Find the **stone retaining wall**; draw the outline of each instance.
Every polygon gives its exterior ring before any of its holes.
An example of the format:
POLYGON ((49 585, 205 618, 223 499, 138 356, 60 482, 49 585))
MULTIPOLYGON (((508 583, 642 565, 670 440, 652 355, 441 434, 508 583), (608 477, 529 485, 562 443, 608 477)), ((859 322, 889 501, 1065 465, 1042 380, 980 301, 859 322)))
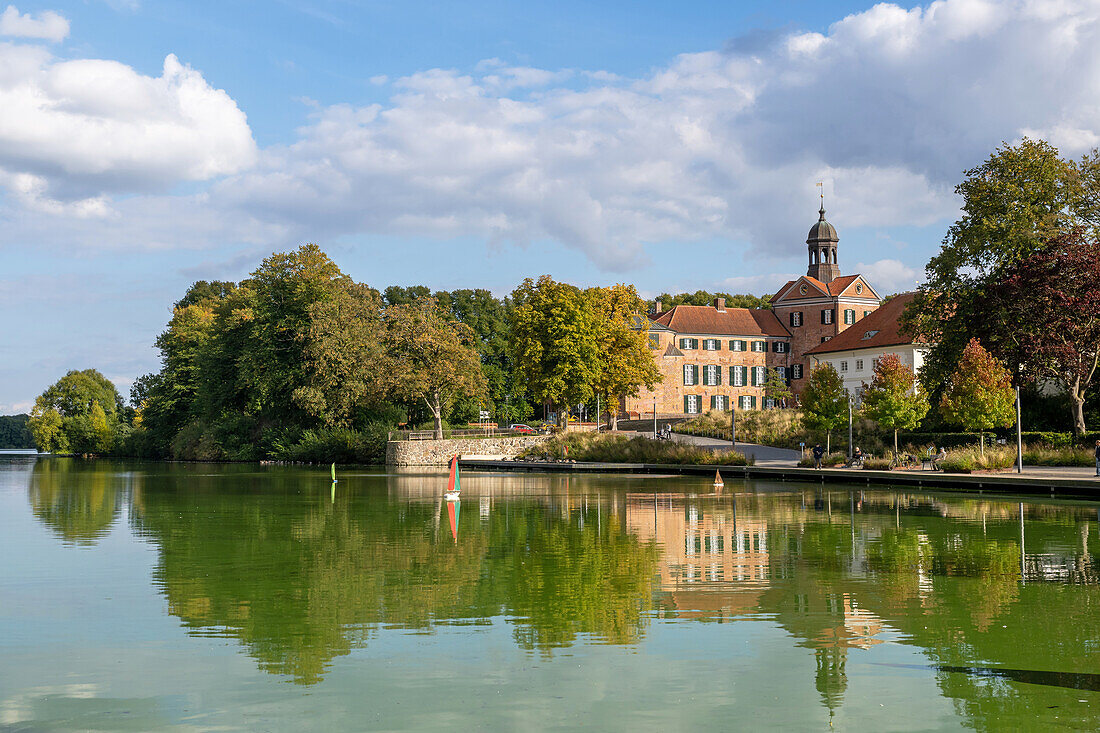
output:
POLYGON ((525 450, 548 440, 550 436, 514 436, 494 438, 393 441, 387 442, 386 457, 386 464, 398 466, 418 466, 447 465, 452 456, 491 456, 498 459, 514 457, 525 450))

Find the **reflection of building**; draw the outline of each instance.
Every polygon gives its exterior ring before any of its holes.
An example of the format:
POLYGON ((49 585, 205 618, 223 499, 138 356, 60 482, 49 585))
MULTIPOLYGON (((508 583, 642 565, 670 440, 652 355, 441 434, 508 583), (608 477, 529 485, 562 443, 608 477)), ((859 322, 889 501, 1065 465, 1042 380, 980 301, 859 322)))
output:
POLYGON ((659 586, 679 614, 689 616, 724 616, 756 610, 761 593, 768 587, 770 580, 767 521, 756 518, 739 518, 733 505, 707 506, 695 500, 667 495, 628 495, 626 522, 628 530, 642 539, 656 541, 663 549, 658 567, 659 586))

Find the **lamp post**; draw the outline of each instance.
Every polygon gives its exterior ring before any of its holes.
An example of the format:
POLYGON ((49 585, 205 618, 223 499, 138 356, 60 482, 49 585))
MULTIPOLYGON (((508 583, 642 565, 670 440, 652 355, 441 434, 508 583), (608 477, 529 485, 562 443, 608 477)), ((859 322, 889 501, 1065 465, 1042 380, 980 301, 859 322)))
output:
POLYGON ((736 399, 731 395, 731 439, 732 447, 736 447, 736 399))
POLYGON ((849 392, 847 401, 848 403, 848 447, 847 452, 849 461, 851 461, 853 454, 853 431, 852 396, 849 392))
POLYGON ((657 429, 657 400, 654 396, 653 407, 653 438, 656 440, 658 436, 657 429))
POLYGON ((1017 472, 1022 474, 1022 438, 1021 415, 1021 406, 1020 389, 1017 385, 1016 390, 1017 433, 1017 447, 1018 451, 1017 462, 1017 472))

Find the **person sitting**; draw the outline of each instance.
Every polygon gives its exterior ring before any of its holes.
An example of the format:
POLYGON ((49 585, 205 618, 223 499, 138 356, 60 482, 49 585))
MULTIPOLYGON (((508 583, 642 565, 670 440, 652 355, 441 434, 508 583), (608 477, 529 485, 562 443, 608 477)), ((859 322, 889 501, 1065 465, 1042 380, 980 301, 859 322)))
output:
POLYGON ((864 458, 865 457, 859 446, 855 447, 851 459, 845 465, 849 467, 857 466, 862 467, 864 458))
POLYGON ((938 453, 933 456, 931 460, 931 468, 934 470, 939 470, 939 463, 945 459, 947 455, 945 449, 941 447, 938 453))

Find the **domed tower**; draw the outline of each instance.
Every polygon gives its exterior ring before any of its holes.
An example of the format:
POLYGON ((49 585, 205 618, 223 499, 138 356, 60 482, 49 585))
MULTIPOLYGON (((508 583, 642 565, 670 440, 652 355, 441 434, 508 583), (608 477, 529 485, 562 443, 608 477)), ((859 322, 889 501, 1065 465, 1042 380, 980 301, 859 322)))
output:
POLYGON ((841 275, 837 259, 837 245, 839 240, 836 230, 825 218, 825 211, 822 200, 822 205, 819 211, 819 219, 810 230, 807 239, 809 263, 807 275, 827 284, 841 275))

